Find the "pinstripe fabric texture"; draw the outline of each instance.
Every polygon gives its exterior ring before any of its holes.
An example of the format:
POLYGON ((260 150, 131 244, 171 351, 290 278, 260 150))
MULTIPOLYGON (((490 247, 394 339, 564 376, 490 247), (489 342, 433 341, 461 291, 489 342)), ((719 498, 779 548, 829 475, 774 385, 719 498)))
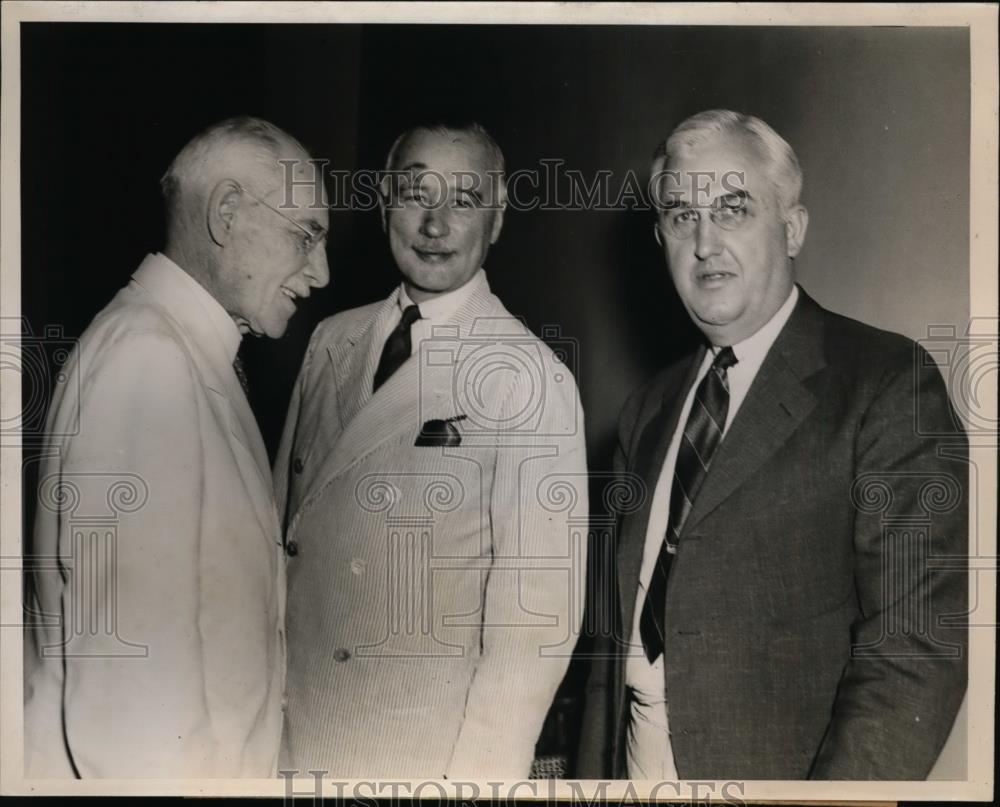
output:
POLYGON ((297 383, 275 469, 279 505, 298 554, 289 560, 287 753, 294 768, 355 777, 526 777, 541 724, 566 669, 582 614, 587 518, 587 493, 582 411, 571 371, 483 286, 373 394, 372 381, 382 348, 376 336, 397 305, 396 297, 329 318, 314 333, 297 383), (460 446, 414 446, 422 422, 462 415, 460 446))

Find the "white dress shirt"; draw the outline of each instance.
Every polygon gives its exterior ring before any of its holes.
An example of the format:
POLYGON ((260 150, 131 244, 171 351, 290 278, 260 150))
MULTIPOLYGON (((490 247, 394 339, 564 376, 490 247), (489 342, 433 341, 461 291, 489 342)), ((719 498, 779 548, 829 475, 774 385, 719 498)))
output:
MULTIPOLYGON (((420 310, 421 318, 411 325, 411 356, 416 354, 422 342, 433 338, 433 327, 447 323, 460 308, 479 290, 489 291, 489 286, 484 269, 480 268, 469 281, 459 288, 417 304, 420 310)), ((398 290, 398 315, 391 317, 383 327, 384 331, 380 340, 382 345, 401 320, 402 311, 414 303, 405 290, 405 286, 401 284, 398 290)))
POLYGON ((187 286, 198 301, 206 319, 216 333, 230 364, 235 360, 241 342, 242 336, 237 325, 231 316, 217 300, 191 275, 162 253, 156 253, 155 256, 162 266, 161 272, 169 272, 175 283, 187 286))
MULTIPOLYGON (((698 384, 707 373, 720 347, 713 346, 706 353, 694 383, 688 393, 653 495, 646 536, 631 634, 632 638, 626 662, 626 683, 632 694, 627 745, 629 779, 638 780, 676 780, 678 776, 671 747, 665 686, 664 659, 662 653, 653 664, 649 663, 643 651, 639 628, 644 600, 667 528, 673 476, 681 437, 688 418, 698 384)), ((768 322, 750 337, 732 346, 738 363, 728 369, 729 407, 723 434, 724 438, 769 350, 791 315, 800 294, 794 285, 789 297, 768 322)))

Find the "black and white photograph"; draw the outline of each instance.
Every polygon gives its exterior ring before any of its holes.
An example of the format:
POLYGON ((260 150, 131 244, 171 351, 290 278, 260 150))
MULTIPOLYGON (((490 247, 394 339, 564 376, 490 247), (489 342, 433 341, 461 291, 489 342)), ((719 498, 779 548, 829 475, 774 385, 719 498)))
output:
POLYGON ((562 801, 993 800, 995 741, 998 185, 997 5, 980 4, 338 3, 8 2, 2 6, 2 233, 0 237, 0 792, 6 795, 180 795, 562 801))

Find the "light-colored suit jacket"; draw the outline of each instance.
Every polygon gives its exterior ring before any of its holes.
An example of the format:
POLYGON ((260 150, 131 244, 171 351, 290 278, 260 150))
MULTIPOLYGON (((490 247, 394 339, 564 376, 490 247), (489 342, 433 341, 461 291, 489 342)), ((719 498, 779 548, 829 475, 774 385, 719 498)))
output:
POLYGON ((288 742, 292 767, 354 777, 523 777, 529 772, 539 731, 568 663, 581 618, 587 518, 587 490, 582 411, 570 366, 511 316, 484 283, 373 396, 372 383, 391 316, 396 318, 397 292, 381 302, 339 314, 321 323, 312 337, 295 391, 275 470, 279 507, 286 518, 289 559, 288 742), (457 447, 414 445, 425 421, 463 416, 453 424, 462 437, 457 447))
POLYGON ((262 777, 274 775, 280 743, 284 668, 284 561, 268 463, 258 427, 223 346, 181 270, 161 255, 148 256, 130 281, 84 332, 52 401, 34 537, 36 563, 33 627, 26 643, 25 712, 26 774, 30 777, 262 777))

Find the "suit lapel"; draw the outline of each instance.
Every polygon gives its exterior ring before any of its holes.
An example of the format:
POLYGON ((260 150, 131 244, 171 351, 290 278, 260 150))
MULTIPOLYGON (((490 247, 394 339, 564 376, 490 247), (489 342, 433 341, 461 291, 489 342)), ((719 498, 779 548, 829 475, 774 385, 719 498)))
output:
POLYGON ((372 389, 374 374, 380 358, 384 340, 380 337, 386 331, 385 326, 398 310, 398 292, 393 292, 376 310, 371 318, 340 344, 327 346, 335 381, 342 429, 346 430, 373 396, 372 389))
POLYGON ((266 449, 256 420, 237 378, 218 334, 204 315, 202 305, 188 286, 190 279, 173 277, 174 273, 183 271, 161 255, 148 256, 133 276, 138 289, 149 294, 176 323, 178 332, 185 341, 217 417, 227 428, 233 439, 233 449, 244 485, 266 535, 271 536, 276 533, 278 524, 274 506, 272 477, 266 449))
POLYGON ((800 289, 800 297, 795 310, 769 351, 713 460, 708 474, 684 526, 684 533, 688 532, 756 474, 761 467, 791 436, 816 405, 817 399, 803 382, 824 366, 821 309, 800 289))
MULTIPOLYGON (((342 351, 332 350, 331 358, 342 416, 343 430, 324 460, 316 478, 319 490, 325 481, 344 472, 389 440, 408 430, 416 436, 422 418, 452 414, 442 410, 454 405, 451 383, 451 366, 433 372, 421 367, 419 352, 411 356, 373 395, 370 388, 382 349, 380 335, 384 330, 383 325, 398 304, 395 292, 378 309, 368 325, 362 326, 354 343, 342 351)), ((496 312, 496 300, 485 283, 483 289, 472 295, 446 325, 457 337, 467 336, 478 318, 496 312)), ((457 348, 452 357, 457 358, 457 348)))
POLYGON ((276 511, 273 505, 273 488, 266 450, 255 421, 249 427, 245 422, 247 418, 253 419, 253 415, 242 389, 224 391, 216 386, 217 375, 214 380, 206 375, 206 386, 213 394, 211 398, 219 418, 227 424, 238 446, 234 446, 238 466, 245 488, 255 494, 250 496, 256 515, 268 536, 276 534, 278 526, 276 511))
POLYGON ((623 516, 621 541, 618 556, 619 589, 621 593, 622 623, 626 635, 630 635, 652 500, 671 440, 676 430, 685 399, 693 383, 705 354, 705 348, 701 347, 687 363, 679 367, 676 377, 682 381, 676 384, 669 378, 664 381, 667 391, 661 399, 659 407, 643 428, 638 440, 634 462, 628 470, 642 479, 646 489, 643 505, 638 511, 623 516))

